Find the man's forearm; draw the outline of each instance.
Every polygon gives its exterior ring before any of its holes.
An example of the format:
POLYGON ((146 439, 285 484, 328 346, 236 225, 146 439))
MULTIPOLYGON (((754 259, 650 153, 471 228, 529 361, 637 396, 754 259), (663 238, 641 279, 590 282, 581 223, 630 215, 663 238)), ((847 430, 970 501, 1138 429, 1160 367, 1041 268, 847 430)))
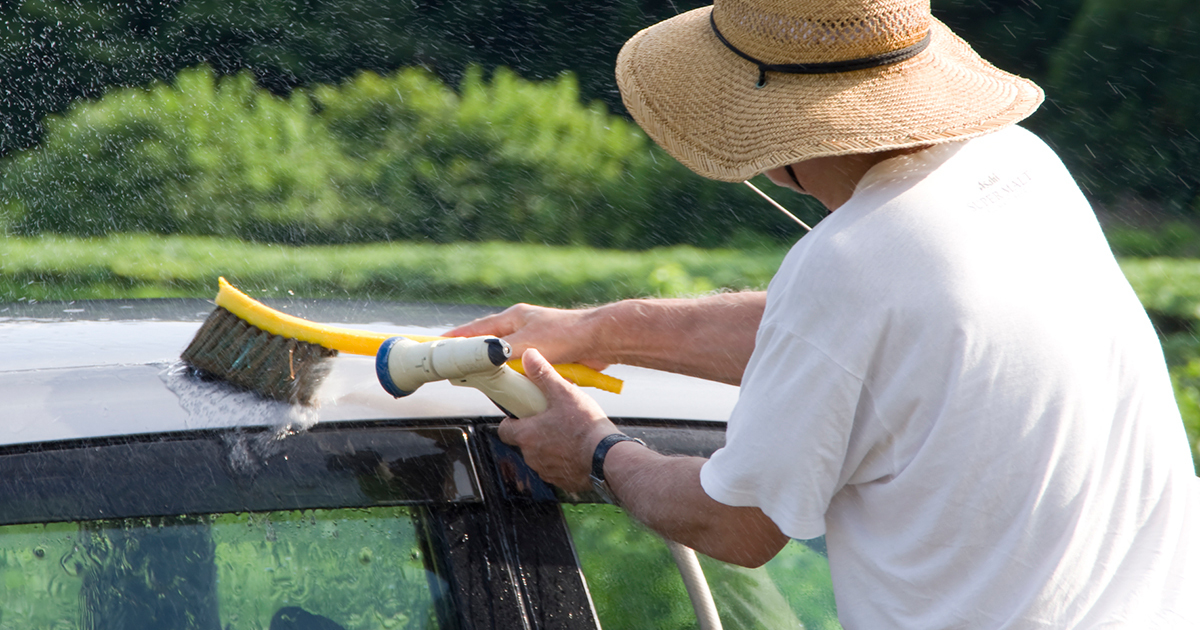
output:
POLYGON ((727 506, 714 500, 706 494, 700 484, 700 469, 706 460, 695 457, 674 457, 662 455, 634 443, 619 443, 610 450, 605 466, 605 475, 614 493, 632 516, 660 534, 716 559, 744 566, 759 566, 773 557, 787 542, 787 537, 757 508, 727 506))
POLYGON ((592 331, 597 358, 606 362, 633 365, 674 372, 738 385, 754 347, 755 336, 766 304, 766 295, 763 291, 720 294, 692 299, 627 300, 596 308, 588 314, 588 324, 592 331))

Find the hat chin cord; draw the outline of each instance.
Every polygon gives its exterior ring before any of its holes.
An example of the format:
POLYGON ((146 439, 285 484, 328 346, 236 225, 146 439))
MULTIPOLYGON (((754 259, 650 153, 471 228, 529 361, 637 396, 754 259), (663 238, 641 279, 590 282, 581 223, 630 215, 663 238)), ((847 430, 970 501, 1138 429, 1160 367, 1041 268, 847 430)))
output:
MULTIPOLYGON (((812 228, 781 205, 749 181, 744 181, 743 183, 767 201, 774 207, 802 227, 806 232, 810 232, 812 228)), ((788 164, 788 171, 795 181, 795 176, 788 164)), ((797 180, 797 184, 803 191, 803 185, 802 187, 797 180)))

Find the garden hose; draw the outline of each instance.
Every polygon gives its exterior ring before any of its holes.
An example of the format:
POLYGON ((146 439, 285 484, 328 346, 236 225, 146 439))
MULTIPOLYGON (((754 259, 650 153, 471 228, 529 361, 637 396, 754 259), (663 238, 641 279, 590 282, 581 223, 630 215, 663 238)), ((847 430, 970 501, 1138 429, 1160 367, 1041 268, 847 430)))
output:
POLYGON ((664 538, 677 566, 694 609, 697 618, 699 630, 723 630, 712 594, 695 552, 691 548, 664 538))

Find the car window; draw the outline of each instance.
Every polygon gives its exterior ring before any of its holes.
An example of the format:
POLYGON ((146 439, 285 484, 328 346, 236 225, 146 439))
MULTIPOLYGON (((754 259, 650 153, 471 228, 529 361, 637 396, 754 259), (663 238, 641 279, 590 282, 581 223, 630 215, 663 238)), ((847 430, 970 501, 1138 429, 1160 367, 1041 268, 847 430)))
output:
MULTIPOLYGON (((600 625, 606 630, 645 629, 648 618, 654 620, 654 627, 666 630, 694 628, 697 621, 682 580, 666 546, 659 537, 631 519, 622 509, 604 504, 564 505, 564 511, 600 625)), ((724 627, 730 630, 792 628, 831 630, 839 628, 829 575, 828 562, 816 543, 791 542, 772 561, 757 569, 742 568, 701 556, 700 561, 724 627)))
POLYGON ((0 626, 7 628, 153 629, 178 628, 245 630, 299 628, 341 629, 438 629, 437 598, 444 588, 443 579, 427 570, 411 507, 381 507, 366 509, 310 510, 0 526, 0 626))

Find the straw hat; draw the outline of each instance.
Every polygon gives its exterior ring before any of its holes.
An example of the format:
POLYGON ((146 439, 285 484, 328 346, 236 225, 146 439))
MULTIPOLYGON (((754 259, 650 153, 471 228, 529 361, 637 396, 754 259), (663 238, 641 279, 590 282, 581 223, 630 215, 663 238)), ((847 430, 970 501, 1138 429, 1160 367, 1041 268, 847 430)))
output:
POLYGON ((714 6, 689 11, 639 32, 625 44, 618 57, 616 76, 626 107, 643 129, 676 159, 703 176, 724 181, 741 181, 770 169, 816 157, 871 152, 959 140, 991 132, 1025 118, 1041 104, 1044 94, 1034 83, 992 67, 930 13, 929 0, 716 0, 714 6))

